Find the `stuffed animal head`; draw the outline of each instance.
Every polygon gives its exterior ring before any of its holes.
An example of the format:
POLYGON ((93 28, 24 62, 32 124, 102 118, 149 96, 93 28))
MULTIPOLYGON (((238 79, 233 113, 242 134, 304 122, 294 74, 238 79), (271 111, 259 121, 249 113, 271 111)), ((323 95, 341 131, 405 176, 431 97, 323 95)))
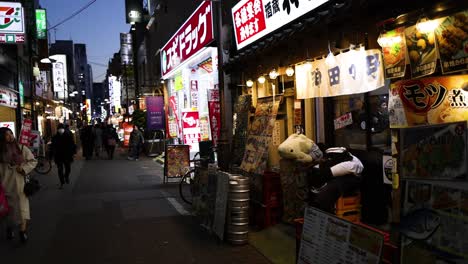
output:
POLYGON ((289 136, 284 142, 279 145, 278 150, 280 156, 285 159, 290 159, 295 160, 301 162, 311 162, 314 160, 321 158, 323 154, 317 145, 313 141, 302 134, 296 134, 296 133, 289 136))

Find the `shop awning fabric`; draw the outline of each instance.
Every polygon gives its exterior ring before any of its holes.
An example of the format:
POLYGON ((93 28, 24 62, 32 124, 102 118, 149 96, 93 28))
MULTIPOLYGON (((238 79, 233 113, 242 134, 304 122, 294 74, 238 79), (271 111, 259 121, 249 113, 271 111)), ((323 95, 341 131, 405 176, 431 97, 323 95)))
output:
POLYGON ((383 87, 385 83, 381 50, 373 49, 369 50, 359 49, 336 55, 330 54, 327 58, 304 63, 296 66, 296 91, 297 99, 306 99, 320 97, 326 97, 348 95, 369 92, 377 89, 383 87))

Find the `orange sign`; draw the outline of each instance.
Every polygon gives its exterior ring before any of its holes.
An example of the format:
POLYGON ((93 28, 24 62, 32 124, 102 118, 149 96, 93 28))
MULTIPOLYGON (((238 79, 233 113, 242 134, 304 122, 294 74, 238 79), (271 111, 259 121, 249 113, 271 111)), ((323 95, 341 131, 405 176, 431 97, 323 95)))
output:
POLYGON ((128 147, 129 145, 130 135, 133 130, 133 124, 126 122, 125 121, 122 125, 124 132, 124 141, 123 145, 124 147, 128 147))
POLYGON ((411 80, 400 81, 392 84, 389 102, 389 113, 390 125, 392 128, 407 127, 455 122, 468 120, 468 89, 465 84, 468 83, 468 75, 451 75, 453 76, 434 77, 411 80))

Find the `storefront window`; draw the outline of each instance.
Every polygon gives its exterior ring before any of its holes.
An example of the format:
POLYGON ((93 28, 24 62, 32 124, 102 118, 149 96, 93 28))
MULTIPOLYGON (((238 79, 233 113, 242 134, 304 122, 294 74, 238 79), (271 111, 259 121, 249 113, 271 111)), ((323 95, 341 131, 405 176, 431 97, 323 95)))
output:
POLYGON ((387 106, 388 104, 388 88, 386 86, 370 93, 367 97, 363 94, 348 95, 336 97, 332 99, 334 113, 333 124, 334 145, 346 147, 350 149, 367 149, 367 145, 370 143, 370 147, 377 148, 387 152, 390 148, 390 132, 387 106), (370 120, 370 142, 368 142, 368 134, 367 124, 370 120), (367 108, 371 116, 368 116, 367 108))

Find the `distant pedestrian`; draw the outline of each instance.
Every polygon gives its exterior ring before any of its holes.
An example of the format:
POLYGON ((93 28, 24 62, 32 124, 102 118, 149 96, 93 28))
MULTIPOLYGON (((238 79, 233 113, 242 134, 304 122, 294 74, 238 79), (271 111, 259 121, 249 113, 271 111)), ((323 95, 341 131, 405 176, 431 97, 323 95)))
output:
POLYGON ((94 144, 94 148, 96 157, 100 157, 99 156, 102 151, 103 143, 103 130, 100 123, 99 123, 95 125, 93 130, 94 144))
POLYGON ((11 210, 7 217, 7 239, 12 240, 14 237, 14 227, 15 225, 19 226, 19 233, 21 242, 25 243, 28 239, 27 232, 27 223, 30 219, 30 209, 28 197, 23 192, 25 181, 25 176, 31 172, 36 167, 37 162, 32 153, 28 147, 20 146, 16 141, 12 132, 9 128, 2 127, 0 130, 0 183, 4 188, 8 203, 11 210))
POLYGON ((73 161, 73 157, 76 153, 76 146, 72 136, 71 132, 65 132, 64 124, 59 124, 58 128, 58 132, 52 139, 52 150, 55 162, 57 166, 60 183, 60 189, 63 189, 63 185, 66 183, 67 185, 70 181, 69 178, 71 171, 71 164, 73 161))
POLYGON ((113 125, 107 125, 105 129, 104 130, 103 136, 104 138, 104 143, 108 156, 108 158, 112 160, 116 146, 119 141, 119 138, 117 133, 114 127, 111 126, 113 125))
POLYGON ((137 125, 133 125, 133 130, 130 135, 129 144, 129 155, 128 159, 131 160, 138 160, 141 149, 144 143, 144 138, 142 133, 137 125))
POLYGON ((85 124, 81 130, 80 131, 80 136, 82 151, 82 155, 87 159, 85 160, 89 160, 92 158, 94 146, 94 139, 92 129, 92 127, 86 124, 85 124))

